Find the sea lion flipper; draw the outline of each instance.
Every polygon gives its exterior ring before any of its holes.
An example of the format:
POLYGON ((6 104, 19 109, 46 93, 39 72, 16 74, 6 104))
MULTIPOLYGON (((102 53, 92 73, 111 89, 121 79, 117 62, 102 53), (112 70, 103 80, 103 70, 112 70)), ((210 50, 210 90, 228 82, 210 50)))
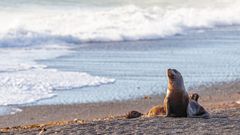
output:
POLYGON ((176 117, 179 115, 174 115, 176 114, 172 113, 171 106, 171 100, 167 99, 166 104, 166 113, 165 117, 176 117))
POLYGON ((205 113, 202 115, 201 114, 201 118, 208 119, 210 119, 210 114, 207 112, 205 113))
POLYGON ((190 118, 197 118, 210 119, 211 118, 208 112, 205 113, 201 115, 191 116, 187 116, 190 118))
POLYGON ((167 98, 165 98, 164 101, 165 102, 164 105, 166 106, 164 106, 166 113, 166 117, 170 117, 171 112, 170 111, 170 100, 167 98))

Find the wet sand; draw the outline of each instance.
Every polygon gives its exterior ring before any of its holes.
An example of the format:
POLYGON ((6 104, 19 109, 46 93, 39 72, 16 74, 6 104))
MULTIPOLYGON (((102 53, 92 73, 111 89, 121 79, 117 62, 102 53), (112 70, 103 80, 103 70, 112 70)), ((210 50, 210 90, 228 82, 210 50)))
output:
POLYGON ((199 102, 211 113, 212 119, 185 118, 165 118, 161 116, 150 118, 143 117, 134 119, 126 119, 123 117, 128 111, 135 110, 145 113, 153 106, 162 103, 163 99, 163 96, 151 96, 134 100, 103 103, 75 104, 71 105, 57 105, 43 106, 23 107, 23 112, 12 115, 0 116, 0 123, 1 131, 4 132, 16 134, 35 134, 41 132, 48 134, 58 133, 59 134, 87 134, 85 133, 94 134, 144 134, 142 133, 151 134, 169 134, 173 133, 192 134, 235 134, 240 133, 240 105, 236 102, 240 100, 240 81, 232 81, 234 82, 220 83, 209 85, 203 85, 196 88, 190 88, 189 93, 195 92, 199 93, 200 97, 199 102), (13 128, 5 128, 7 127, 15 127, 13 128))

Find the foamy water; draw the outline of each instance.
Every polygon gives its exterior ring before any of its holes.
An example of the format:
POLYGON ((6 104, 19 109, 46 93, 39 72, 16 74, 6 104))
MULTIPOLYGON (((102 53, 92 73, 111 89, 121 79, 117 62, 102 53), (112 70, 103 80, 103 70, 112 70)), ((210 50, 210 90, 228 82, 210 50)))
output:
POLYGON ((65 90, 89 86, 96 86, 113 82, 115 81, 112 79, 103 78, 99 77, 95 77, 85 73, 71 72, 63 72, 52 69, 33 69, 35 70, 26 71, 22 71, 10 73, 1 73, 0 76, 0 94, 1 96, 0 105, 5 105, 22 104, 31 103, 41 99, 53 97, 54 95, 53 91, 60 90, 65 90))
POLYGON ((31 46, 31 45, 51 43, 58 44, 78 44, 84 42, 124 41, 129 40, 142 40, 159 39, 183 33, 188 29, 205 28, 213 27, 217 25, 225 25, 240 24, 240 15, 240 2, 235 0, 226 1, 218 0, 214 0, 210 2, 206 1, 196 0, 194 2, 176 1, 161 1, 153 0, 149 2, 142 2, 135 0, 131 2, 121 1, 102 0, 99 2, 89 1, 71 1, 65 0, 58 2, 49 2, 45 0, 40 2, 28 0, 24 2, 14 0, 7 2, 0 2, 0 6, 5 7, 0 10, 1 21, 0 34, 0 46, 31 46))
MULTIPOLYGON (((80 72, 66 72, 60 71, 56 69, 50 69, 45 65, 38 64, 35 60, 40 60, 49 59, 65 55, 71 53, 71 51, 57 48, 53 49, 46 48, 30 49, 15 49, 7 48, 3 49, 0 49, 0 83, 0 106, 17 105, 31 103, 35 102, 39 100, 49 98, 57 95, 53 91, 62 90, 66 90, 83 87, 92 86, 98 86, 103 84, 112 83, 114 82, 114 79, 110 79, 96 76, 92 76, 86 73, 80 72)), ((13 113, 19 110, 9 107, 1 107, 1 111, 5 110, 5 111, 13 113)))

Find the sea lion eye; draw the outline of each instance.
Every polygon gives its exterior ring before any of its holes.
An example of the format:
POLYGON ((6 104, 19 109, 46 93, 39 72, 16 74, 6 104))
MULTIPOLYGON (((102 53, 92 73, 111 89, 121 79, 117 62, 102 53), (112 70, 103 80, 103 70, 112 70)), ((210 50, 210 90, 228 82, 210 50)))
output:
POLYGON ((175 69, 173 69, 171 70, 175 73, 179 72, 175 69))

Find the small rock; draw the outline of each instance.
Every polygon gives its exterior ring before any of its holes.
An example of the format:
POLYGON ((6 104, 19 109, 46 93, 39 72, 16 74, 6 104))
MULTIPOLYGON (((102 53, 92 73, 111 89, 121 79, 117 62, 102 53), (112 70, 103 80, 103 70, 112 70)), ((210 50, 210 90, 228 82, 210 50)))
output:
POLYGON ((46 128, 42 128, 38 135, 44 135, 42 134, 48 130, 46 128))
POLYGON ((82 120, 75 118, 73 121, 76 123, 84 124, 84 122, 86 121, 82 120))
POLYGON ((144 99, 151 99, 151 97, 149 96, 144 96, 144 99))

